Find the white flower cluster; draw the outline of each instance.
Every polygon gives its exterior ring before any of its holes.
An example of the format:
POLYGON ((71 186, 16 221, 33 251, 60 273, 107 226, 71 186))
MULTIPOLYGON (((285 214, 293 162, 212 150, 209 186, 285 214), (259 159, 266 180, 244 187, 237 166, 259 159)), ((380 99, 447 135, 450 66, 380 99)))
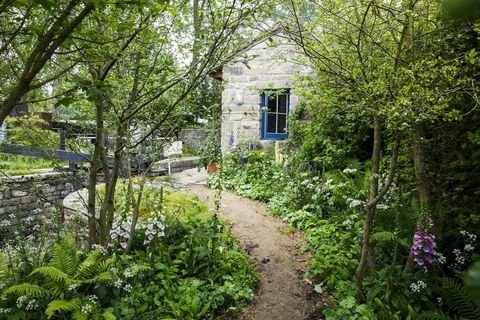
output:
POLYGON ((350 208, 354 208, 360 206, 364 204, 364 201, 357 199, 348 198, 347 201, 348 203, 349 201, 349 206, 350 208))
POLYGON ((352 220, 348 219, 346 220, 342 223, 348 230, 352 229, 353 225, 354 222, 352 220))
POLYGON ((147 224, 145 232, 146 239, 145 239, 143 244, 146 245, 150 243, 155 237, 164 237, 165 235, 164 231, 165 229, 165 218, 163 215, 159 215, 159 216, 155 218, 151 218, 147 220, 147 224))
POLYGON ((415 283, 412 283, 410 286, 411 291, 417 293, 421 291, 426 288, 426 283, 424 281, 420 280, 415 283))
POLYGON ((463 250, 456 248, 452 252, 456 260, 452 264, 452 268, 455 273, 460 274, 464 268, 464 267, 468 262, 470 260, 476 245, 477 235, 468 232, 463 230, 459 233, 464 237, 465 243, 463 250))
POLYGON ((17 298, 16 302, 17 308, 21 309, 27 304, 28 298, 27 296, 21 296, 17 298))
POLYGON ((9 308, 0 308, 0 314, 7 314, 11 312, 11 309, 9 308))
POLYGON ((26 310, 29 311, 34 310, 38 308, 38 304, 36 299, 31 299, 33 300, 28 301, 27 305, 25 307, 26 310))
POLYGON ((477 235, 473 234, 470 233, 464 230, 460 231, 460 233, 461 234, 466 238, 466 242, 473 243, 477 240, 477 235))
POLYGON ((446 257, 441 253, 437 251, 434 252, 435 257, 435 261, 442 265, 446 263, 446 257))
POLYGON ((133 271, 128 269, 124 270, 123 275, 126 278, 124 279, 123 280, 120 276, 122 275, 117 275, 117 271, 114 267, 110 270, 116 275, 119 276, 114 282, 113 284, 116 288, 124 290, 126 292, 131 292, 132 288, 132 285, 126 282, 126 279, 130 278, 131 278, 137 273, 133 271), (115 272, 112 271, 115 270, 115 272))
POLYGON ((74 291, 78 286, 78 285, 74 283, 74 284, 69 285, 67 289, 69 291, 74 291))
POLYGON ((99 244, 93 244, 92 247, 95 251, 95 249, 101 249, 99 250, 103 253, 101 254, 107 255, 108 253, 108 249, 99 244))
POLYGON ((93 310, 93 305, 89 303, 86 304, 81 307, 81 312, 85 314, 90 314, 93 310))
POLYGON ((352 174, 357 172, 357 169, 345 168, 343 171, 344 174, 352 174))
MULTIPOLYGON (((148 244, 155 239, 155 237, 165 237, 164 229, 165 231, 165 216, 161 214, 156 213, 154 218, 149 218, 146 222, 139 220, 136 226, 136 230, 142 230, 146 237, 144 241, 144 245, 148 244)), ((116 223, 110 232, 111 239, 114 241, 118 241, 120 245, 123 249, 126 249, 129 238, 130 238, 131 220, 127 219, 116 223)))

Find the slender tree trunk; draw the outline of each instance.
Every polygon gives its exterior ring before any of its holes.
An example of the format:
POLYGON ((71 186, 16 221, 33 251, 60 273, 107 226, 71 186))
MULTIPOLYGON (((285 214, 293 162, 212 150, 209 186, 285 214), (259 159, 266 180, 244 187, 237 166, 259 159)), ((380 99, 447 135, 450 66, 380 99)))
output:
POLYGON ((415 174, 416 185, 421 207, 422 210, 430 214, 432 213, 431 206, 431 190, 426 165, 426 154, 424 142, 425 136, 425 128, 423 124, 417 124, 414 129, 413 134, 413 155, 415 174))
POLYGON ((95 144, 94 151, 90 165, 89 177, 87 191, 88 189, 88 196, 87 205, 88 219, 89 245, 92 246, 98 243, 98 234, 96 214, 96 191, 97 179, 98 157, 98 149, 97 144, 95 144))
POLYGON ((102 231, 103 227, 102 215, 99 215, 99 219, 96 218, 96 190, 98 169, 100 162, 101 142, 103 139, 104 131, 103 107, 100 99, 95 100, 96 123, 95 144, 90 169, 88 189, 88 193, 89 237, 90 245, 102 242, 102 231), (96 228, 98 223, 98 229, 96 228))
MULTIPOLYGON (((420 206, 420 215, 417 223, 426 223, 426 221, 422 221, 426 214, 430 218, 433 223, 433 230, 430 230, 438 237, 440 237, 439 232, 440 229, 433 214, 433 210, 431 200, 431 191, 426 162, 426 153, 424 141, 425 139, 425 127, 423 123, 415 124, 412 135, 413 139, 413 158, 417 193, 419 198, 420 206)), ((413 268, 413 256, 410 254, 407 260, 404 271, 407 272, 411 272, 413 268)))
MULTIPOLYGON (((362 282, 366 272, 371 272, 373 269, 373 265, 370 241, 370 235, 373 228, 373 223, 376 207, 376 203, 371 204, 373 205, 367 204, 364 208, 365 216, 363 228, 363 235, 361 255, 359 264, 356 271, 355 278, 358 288, 362 288, 362 282)), ((377 198, 381 153, 381 120, 379 116, 375 114, 374 121, 374 138, 372 156, 372 168, 370 186, 370 192, 369 203, 371 203, 377 198)))

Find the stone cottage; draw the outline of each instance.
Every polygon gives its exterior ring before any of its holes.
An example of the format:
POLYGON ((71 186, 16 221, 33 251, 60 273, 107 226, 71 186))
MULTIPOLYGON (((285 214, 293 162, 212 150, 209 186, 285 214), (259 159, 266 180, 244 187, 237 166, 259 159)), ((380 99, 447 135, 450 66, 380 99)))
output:
POLYGON ((280 141, 288 139, 288 114, 295 108, 299 101, 299 97, 293 88, 295 80, 297 74, 306 74, 311 72, 308 66, 298 62, 298 49, 278 33, 271 33, 257 39, 226 62, 215 69, 211 76, 224 82, 224 89, 222 95, 222 115, 221 140, 222 150, 225 151, 232 142, 236 143, 254 139, 258 142, 263 143, 270 141, 280 141))

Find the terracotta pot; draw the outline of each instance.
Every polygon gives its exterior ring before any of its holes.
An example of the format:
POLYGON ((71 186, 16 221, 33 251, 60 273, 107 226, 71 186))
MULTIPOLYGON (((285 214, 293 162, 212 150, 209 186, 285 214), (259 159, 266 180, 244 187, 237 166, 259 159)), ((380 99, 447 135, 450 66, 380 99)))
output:
POLYGON ((210 175, 214 174, 218 169, 218 167, 216 163, 214 162, 212 162, 208 164, 207 169, 207 173, 210 175))

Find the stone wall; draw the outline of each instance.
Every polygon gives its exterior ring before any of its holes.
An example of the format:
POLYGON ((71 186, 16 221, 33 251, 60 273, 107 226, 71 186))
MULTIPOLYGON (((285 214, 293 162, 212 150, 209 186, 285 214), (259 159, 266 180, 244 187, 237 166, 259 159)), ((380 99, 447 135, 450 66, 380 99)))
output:
POLYGON ((170 163, 170 172, 172 173, 181 172, 185 170, 190 169, 197 168, 200 162, 200 157, 195 156, 187 157, 172 159, 164 159, 155 163, 152 167, 152 173, 168 174, 169 161, 170 163))
POLYGON ((36 220, 41 220, 50 217, 56 208, 61 208, 61 204, 66 195, 82 187, 85 178, 71 172, 53 172, 20 176, 4 177, 0 177, 0 219, 4 220, 8 219, 15 223, 17 218, 23 218, 30 217, 36 220), (13 213, 16 217, 11 216, 13 213))
POLYGON ((178 136, 178 140, 183 141, 183 147, 191 147, 194 151, 198 152, 205 143, 209 133, 209 129, 199 128, 185 128, 180 130, 178 136))
POLYGON ((222 76, 224 83, 224 90, 222 94, 222 113, 224 117, 222 123, 222 149, 225 151, 232 132, 239 142, 249 140, 256 136, 259 142, 261 126, 261 93, 266 89, 292 89, 290 93, 290 111, 299 103, 299 95, 294 91, 295 78, 297 74, 311 74, 311 69, 306 65, 298 62, 299 55, 294 45, 285 42, 276 37, 277 44, 272 46, 267 40, 254 46, 245 53, 246 58, 241 61, 229 63, 223 67, 222 76))

